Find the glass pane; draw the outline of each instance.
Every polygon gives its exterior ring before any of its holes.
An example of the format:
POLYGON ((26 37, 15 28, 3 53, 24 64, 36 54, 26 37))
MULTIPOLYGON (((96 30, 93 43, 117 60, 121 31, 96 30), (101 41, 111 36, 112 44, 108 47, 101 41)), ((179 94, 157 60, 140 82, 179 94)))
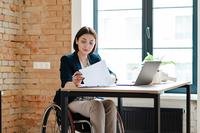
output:
POLYGON ((134 11, 128 10, 130 11, 100 11, 98 15, 99 15, 98 30, 98 38, 99 48, 141 48, 141 26, 142 22, 141 17, 142 12, 140 11, 134 11))
POLYGON ((173 61, 177 64, 175 65, 163 65, 162 68, 165 71, 169 74, 173 76, 177 77, 177 80, 184 80, 192 82, 192 56, 193 54, 192 49, 193 45, 192 32, 192 27, 193 23, 192 19, 193 17, 192 0, 154 0, 153 15, 153 52, 154 56, 156 56, 160 58, 164 61, 173 61))
POLYGON ((113 10, 118 9, 116 10, 121 9, 127 9, 140 8, 141 10, 142 4, 142 0, 98 0, 98 9, 101 10, 113 10))
POLYGON ((153 12, 154 13, 153 16, 154 16, 153 23, 154 28, 153 31, 154 36, 153 43, 154 47, 192 47, 192 9, 190 8, 166 8, 164 9, 154 9, 153 12))
POLYGON ((100 55, 106 62, 109 67, 113 72, 117 74, 118 80, 122 81, 127 80, 133 80, 134 75, 132 73, 136 67, 141 63, 142 57, 141 58, 142 53, 141 48, 142 50, 142 36, 141 38, 142 32, 142 1, 140 0, 103 0, 99 0, 98 3, 98 52, 100 55))
POLYGON ((135 69, 137 69, 140 64, 141 64, 141 60, 137 60, 140 59, 141 59, 141 49, 98 49, 98 52, 102 59, 106 61, 106 63, 111 71, 112 71, 116 74, 119 81, 134 80, 135 78, 135 74, 133 74, 135 69))

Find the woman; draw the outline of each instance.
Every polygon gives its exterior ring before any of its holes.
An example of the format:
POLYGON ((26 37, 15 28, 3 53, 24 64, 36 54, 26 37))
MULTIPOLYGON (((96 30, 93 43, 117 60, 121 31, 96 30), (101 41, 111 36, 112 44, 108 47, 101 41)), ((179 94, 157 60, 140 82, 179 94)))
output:
MULTIPOLYGON (((60 73, 61 83, 61 87, 64 87, 67 82, 71 82, 72 81, 76 86, 80 86, 83 81, 84 77, 83 76, 79 71, 79 69, 84 68, 88 66, 98 62, 102 59, 97 55, 93 53, 96 47, 96 39, 97 39, 95 31, 89 27, 82 27, 77 33, 74 39, 73 46, 74 50, 76 51, 71 54, 67 55, 66 55, 61 58, 60 73)), ((111 100, 98 100, 97 98, 93 97, 70 97, 69 102, 69 107, 72 112, 79 113, 86 117, 89 117, 94 130, 94 133, 116 133, 116 120, 117 112, 116 107, 113 101, 111 100)))

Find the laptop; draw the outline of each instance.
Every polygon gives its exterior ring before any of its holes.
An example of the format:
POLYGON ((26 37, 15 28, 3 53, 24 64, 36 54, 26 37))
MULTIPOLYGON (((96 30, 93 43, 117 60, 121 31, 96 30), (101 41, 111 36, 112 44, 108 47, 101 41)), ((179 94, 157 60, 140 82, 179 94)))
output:
POLYGON ((153 80, 154 76, 156 73, 161 63, 161 61, 146 61, 142 66, 142 67, 139 73, 138 78, 137 76, 135 83, 134 81, 131 83, 117 83, 117 85, 125 85, 125 86, 127 85, 132 86, 130 85, 136 86, 143 85, 147 85, 151 84, 151 83, 153 80))

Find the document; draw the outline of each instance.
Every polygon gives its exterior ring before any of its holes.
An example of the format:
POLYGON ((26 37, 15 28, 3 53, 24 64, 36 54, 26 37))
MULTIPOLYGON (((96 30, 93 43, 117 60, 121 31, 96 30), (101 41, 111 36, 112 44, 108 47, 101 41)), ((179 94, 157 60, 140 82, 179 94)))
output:
POLYGON ((83 80, 84 84, 83 86, 88 87, 106 86, 110 86, 114 85, 114 81, 110 74, 110 73, 106 64, 104 60, 101 61, 96 63, 85 68, 78 70, 84 75, 82 76, 86 79, 83 80))

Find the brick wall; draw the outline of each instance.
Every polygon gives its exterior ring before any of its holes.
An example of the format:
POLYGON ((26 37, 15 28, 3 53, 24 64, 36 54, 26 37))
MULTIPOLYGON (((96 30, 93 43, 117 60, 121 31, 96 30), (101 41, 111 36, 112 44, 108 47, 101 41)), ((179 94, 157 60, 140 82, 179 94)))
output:
POLYGON ((70 0, 0 0, 0 90, 2 90, 2 111, 3 133, 34 133, 39 132, 42 115, 45 107, 51 102, 56 89, 60 87, 59 74, 59 60, 62 55, 67 52, 70 52, 71 46, 71 5, 70 0), (33 62, 49 62, 51 67, 48 69, 33 69, 33 62))

